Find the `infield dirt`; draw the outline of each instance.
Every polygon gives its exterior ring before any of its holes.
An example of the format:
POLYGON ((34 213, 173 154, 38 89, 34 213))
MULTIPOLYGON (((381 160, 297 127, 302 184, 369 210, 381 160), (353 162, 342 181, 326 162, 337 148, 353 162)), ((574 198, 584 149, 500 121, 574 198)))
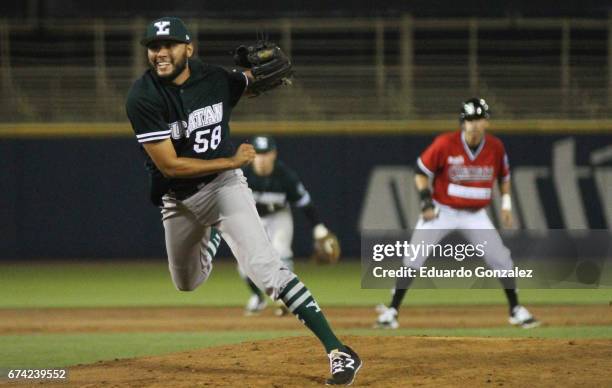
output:
MULTIPOLYGON (((235 307, 216 308, 212 307, 127 307, 125 308, 88 308, 0 309, 0 334, 110 332, 208 331, 213 330, 294 330, 304 328, 293 316, 276 317, 270 307, 258 316, 245 317, 241 308, 235 307)), ((507 307, 501 306, 434 306, 404 307, 401 314, 400 323, 402 328, 477 328, 507 326, 507 307)), ((601 305, 565 305, 529 306, 530 311, 546 325, 553 326, 612 325, 612 306, 601 305)), ((373 308, 359 307, 325 308, 325 313, 336 329, 356 329, 371 328, 377 315, 373 308)))

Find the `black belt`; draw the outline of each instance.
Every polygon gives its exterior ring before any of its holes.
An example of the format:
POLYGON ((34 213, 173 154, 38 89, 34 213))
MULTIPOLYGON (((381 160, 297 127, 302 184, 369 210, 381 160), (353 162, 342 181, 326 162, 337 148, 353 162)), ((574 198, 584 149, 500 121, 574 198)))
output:
POLYGON ((187 199, 196 193, 207 184, 214 180, 219 174, 213 174, 207 176, 203 179, 198 182, 194 182, 192 186, 191 185, 186 187, 181 187, 177 189, 170 188, 167 193, 171 196, 178 200, 182 201, 187 199))
POLYGON ((189 198, 199 191, 200 190, 197 186, 195 187, 182 189, 178 190, 170 189, 168 192, 168 194, 176 199, 181 201, 185 200, 189 198))

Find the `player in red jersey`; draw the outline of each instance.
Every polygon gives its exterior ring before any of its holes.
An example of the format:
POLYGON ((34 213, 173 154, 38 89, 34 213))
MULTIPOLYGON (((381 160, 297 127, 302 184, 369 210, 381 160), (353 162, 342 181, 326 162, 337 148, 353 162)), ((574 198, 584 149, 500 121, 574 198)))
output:
MULTIPOLYGON (((489 125, 490 110, 484 99, 474 98, 464 101, 460 118, 462 130, 439 135, 418 159, 415 183, 421 199, 421 215, 411 239, 411 244, 436 244, 457 229, 472 243, 477 243, 483 234, 478 230, 487 230, 487 244, 484 260, 491 269, 511 270, 514 266, 509 252, 486 213, 485 208, 490 204, 494 185, 498 180, 502 199, 502 225, 507 228, 512 225, 510 178, 510 168, 504 146, 500 139, 485 132, 489 125), (433 180, 432 191, 429 186, 429 180, 433 180)), ((539 323, 527 309, 519 304, 514 278, 500 278, 510 306, 509 323, 525 328, 537 327, 539 323)), ((397 319, 398 311, 413 278, 398 278, 390 306, 379 306, 379 315, 376 326, 380 328, 395 328, 399 326, 397 319)), ((418 270, 427 260, 426 252, 410 258, 404 257, 404 266, 418 270)))

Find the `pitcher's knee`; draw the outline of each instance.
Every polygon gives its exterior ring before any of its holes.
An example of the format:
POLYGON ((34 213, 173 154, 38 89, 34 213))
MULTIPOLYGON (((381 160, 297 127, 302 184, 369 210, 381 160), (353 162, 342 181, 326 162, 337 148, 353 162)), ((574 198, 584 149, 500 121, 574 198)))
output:
POLYGON ((174 268, 170 269, 172 279, 175 286, 178 291, 182 291, 186 292, 193 291, 208 278, 209 273, 205 273, 197 271, 191 271, 182 269, 174 268))
POLYGON ((203 282, 199 281, 190 279, 173 279, 173 282, 177 290, 185 292, 193 291, 203 282))
POLYGON ((284 266, 282 266, 276 270, 263 273, 258 271, 253 272, 253 275, 248 276, 271 298, 276 300, 285 285, 296 276, 292 271, 284 266))
POLYGON ((194 284, 178 283, 175 282, 175 286, 178 291, 187 292, 194 291, 198 286, 198 284, 194 284))

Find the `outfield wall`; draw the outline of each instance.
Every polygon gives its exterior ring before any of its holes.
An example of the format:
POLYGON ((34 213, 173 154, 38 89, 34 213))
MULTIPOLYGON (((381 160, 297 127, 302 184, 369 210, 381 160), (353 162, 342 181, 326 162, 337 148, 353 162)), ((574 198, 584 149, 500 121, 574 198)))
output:
MULTIPOLYGON (((30 128, 11 131, 9 127, 0 128, 0 183, 0 213, 3 221, 0 226, 0 259, 63 258, 159 257, 165 254, 159 211, 148 203, 146 175, 136 141, 123 129, 116 132, 100 132, 93 136, 78 132, 30 128)), ((389 128, 366 130, 366 124, 363 131, 316 132, 309 135, 297 130, 284 136, 272 127, 266 127, 276 133, 280 158, 297 170, 313 198, 325 223, 340 236, 346 256, 358 256, 360 245, 359 228, 404 228, 414 225, 418 213, 416 196, 412 186, 413 168, 416 157, 431 141, 437 133, 424 126, 423 130, 405 131, 389 128)), ((513 171, 515 214, 518 229, 571 228, 611 228, 612 221, 612 132, 596 127, 573 131, 566 123, 559 132, 548 130, 521 130, 513 134, 503 130, 498 133, 506 145, 513 171)), ((297 212, 294 250, 297 256, 309 255, 312 236, 304 217, 297 212)), ((248 130, 237 130, 236 141, 248 137, 248 130)), ((497 201, 490 215, 497 220, 497 201)), ((264 133, 266 125, 256 129, 264 133)))

